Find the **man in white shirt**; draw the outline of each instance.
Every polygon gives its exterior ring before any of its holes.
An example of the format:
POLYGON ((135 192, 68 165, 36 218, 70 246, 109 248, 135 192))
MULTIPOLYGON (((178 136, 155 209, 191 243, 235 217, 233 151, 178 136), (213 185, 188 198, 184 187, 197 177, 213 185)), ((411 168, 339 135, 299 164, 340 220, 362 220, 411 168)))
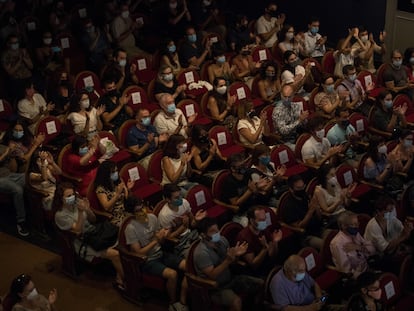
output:
POLYGON ((311 57, 316 59, 320 62, 322 58, 326 51, 325 44, 327 40, 326 36, 322 37, 319 33, 319 29, 320 23, 318 17, 312 17, 308 25, 308 31, 304 35, 304 40, 305 50, 306 56, 311 57))
POLYGON ((264 14, 257 20, 256 25, 256 30, 261 40, 262 44, 264 44, 267 48, 271 48, 277 40, 277 34, 281 29, 285 20, 285 15, 283 14, 276 16, 277 6, 275 3, 271 2, 265 9, 264 14))

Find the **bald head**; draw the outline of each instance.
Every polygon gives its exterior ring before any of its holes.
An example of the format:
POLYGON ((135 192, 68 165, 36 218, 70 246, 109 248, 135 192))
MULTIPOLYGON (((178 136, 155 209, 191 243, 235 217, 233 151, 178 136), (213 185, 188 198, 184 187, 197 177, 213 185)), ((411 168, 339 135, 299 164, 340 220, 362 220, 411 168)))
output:
POLYGON ((304 260, 301 256, 297 255, 291 255, 285 262, 283 268, 286 276, 290 279, 294 281, 295 279, 296 274, 305 273, 306 271, 306 265, 304 260))

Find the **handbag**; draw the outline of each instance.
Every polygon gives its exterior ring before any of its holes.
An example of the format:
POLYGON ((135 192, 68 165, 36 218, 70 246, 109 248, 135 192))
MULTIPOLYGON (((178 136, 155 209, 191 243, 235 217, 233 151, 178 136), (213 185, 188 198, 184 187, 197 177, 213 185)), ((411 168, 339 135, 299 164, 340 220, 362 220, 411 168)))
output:
POLYGON ((115 245, 117 241, 118 235, 118 231, 119 231, 118 227, 107 221, 101 223, 97 223, 94 227, 94 229, 84 233, 82 237, 82 244, 79 250, 79 255, 85 257, 86 255, 86 247, 89 246, 96 251, 101 251, 115 245), (84 253, 82 255, 82 249, 84 253))

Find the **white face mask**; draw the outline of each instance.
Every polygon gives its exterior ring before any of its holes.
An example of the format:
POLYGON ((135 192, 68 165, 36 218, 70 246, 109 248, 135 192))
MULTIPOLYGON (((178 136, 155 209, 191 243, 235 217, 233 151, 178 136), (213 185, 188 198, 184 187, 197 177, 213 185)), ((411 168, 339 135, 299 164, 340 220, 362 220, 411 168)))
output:
POLYGON ((27 295, 27 299, 30 300, 34 300, 38 295, 37 289, 36 288, 32 288, 34 289, 27 295))
POLYGON ((381 145, 383 146, 378 147, 378 152, 384 154, 388 153, 387 152, 387 147, 385 145, 381 145))
POLYGON ((188 147, 187 143, 185 143, 180 147, 179 146, 178 150, 181 154, 186 152, 187 151, 187 147, 188 147))
POLYGON ((50 45, 52 42, 52 38, 44 38, 43 41, 45 45, 50 45))
POLYGON ((332 176, 329 180, 329 182, 332 186, 336 186, 338 183, 337 177, 336 176, 332 176))
POLYGON ((325 135, 325 130, 323 129, 320 130, 315 132, 316 136, 320 139, 323 139, 325 135))
POLYGON ((217 87, 216 89, 219 94, 223 95, 225 94, 227 90, 227 86, 224 85, 224 86, 217 87))
POLYGON ((123 11, 121 14, 122 18, 127 19, 129 16, 129 11, 123 11))
POLYGON ((365 35, 361 36, 361 41, 364 43, 368 42, 368 35, 365 35))

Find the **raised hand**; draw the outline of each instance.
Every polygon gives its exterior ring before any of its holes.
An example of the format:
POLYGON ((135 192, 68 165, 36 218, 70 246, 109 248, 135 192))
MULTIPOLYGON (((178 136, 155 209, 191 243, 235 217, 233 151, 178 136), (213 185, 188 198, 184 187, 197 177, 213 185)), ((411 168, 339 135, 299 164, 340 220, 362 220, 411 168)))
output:
POLYGON ((205 210, 201 209, 202 210, 198 210, 195 215, 195 217, 194 215, 196 221, 199 221, 207 216, 207 212, 205 210))
POLYGON ((48 301, 50 305, 53 305, 56 301, 58 296, 57 291, 56 287, 55 289, 54 287, 50 292, 48 297, 48 301))

